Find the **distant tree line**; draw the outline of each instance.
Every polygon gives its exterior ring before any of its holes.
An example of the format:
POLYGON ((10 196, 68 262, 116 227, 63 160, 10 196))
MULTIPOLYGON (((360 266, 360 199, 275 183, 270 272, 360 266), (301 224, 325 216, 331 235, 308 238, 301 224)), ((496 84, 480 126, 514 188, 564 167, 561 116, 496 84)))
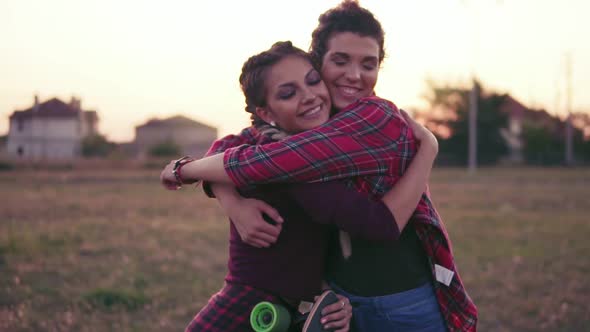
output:
MULTIPOLYGON (((469 109, 469 99, 470 89, 453 86, 443 86, 429 81, 429 88, 427 99, 430 105, 430 110, 419 112, 419 116, 425 120, 426 124, 438 137, 440 146, 439 163, 449 165, 467 165, 469 109)), ((479 165, 493 165, 507 158, 514 146, 511 146, 506 136, 510 127, 510 109, 506 110, 506 103, 511 99, 510 95, 486 91, 477 83, 477 103, 478 107, 477 122, 477 160, 479 165)), ((521 117, 519 137, 514 139, 521 145, 520 152, 524 163, 532 165, 556 165, 564 163, 565 155, 565 122, 557 117, 552 116, 542 110, 536 110, 526 109, 521 117)), ((577 163, 590 162, 590 140, 585 140, 582 129, 574 127, 573 131, 574 153, 577 163)))
POLYGON ((181 153, 181 147, 172 140, 167 140, 156 144, 150 147, 148 151, 148 155, 152 157, 179 157, 181 153))
POLYGON ((109 142, 105 136, 98 134, 94 134, 96 135, 91 135, 84 138, 81 143, 81 152, 82 156, 90 158, 94 157, 98 157, 103 158, 108 156, 117 148, 117 143, 109 142))
MULTIPOLYGON (((529 109, 518 103, 520 110, 518 137, 510 137, 510 119, 514 110, 507 106, 515 101, 509 95, 485 90, 477 83, 478 108, 477 123, 477 161, 479 165, 494 165, 508 159, 517 146, 519 155, 524 163, 531 165, 559 165, 564 163, 565 155, 565 124, 563 120, 544 111, 529 109)), ((428 110, 416 113, 417 117, 422 119, 439 139, 440 151, 437 161, 438 165, 467 165, 468 152, 469 95, 471 90, 463 87, 446 85, 429 82, 427 99, 430 106, 428 110)), ((85 138, 82 143, 82 156, 87 157, 108 157, 117 151, 118 145, 108 141, 103 135, 94 135, 85 138)), ((573 127, 573 147, 576 163, 590 163, 590 140, 584 139, 583 129, 573 127)), ((158 158, 178 157, 181 153, 181 147, 172 140, 166 140, 149 147, 147 152, 148 156, 158 158)), ((590 127, 590 116, 579 114, 579 118, 590 127)))
MULTIPOLYGON (((84 138, 81 143, 81 153, 83 157, 90 158, 105 158, 117 153, 122 153, 118 149, 118 144, 113 142, 108 141, 106 137, 102 135, 96 134, 84 138)), ((166 140, 150 146, 147 152, 148 156, 156 158, 178 157, 181 153, 181 147, 172 140, 166 140)))

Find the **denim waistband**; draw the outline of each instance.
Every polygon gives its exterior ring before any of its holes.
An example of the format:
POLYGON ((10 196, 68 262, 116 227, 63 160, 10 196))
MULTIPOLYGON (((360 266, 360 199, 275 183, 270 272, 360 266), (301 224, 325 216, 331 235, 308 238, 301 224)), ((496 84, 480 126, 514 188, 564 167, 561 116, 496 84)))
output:
POLYGON ((332 282, 330 285, 335 292, 347 297, 353 305, 356 304, 374 304, 378 303, 385 304, 390 308, 401 307, 406 307, 413 304, 419 303, 427 299, 431 299, 435 298, 434 288, 431 282, 427 282, 422 285, 413 289, 397 293, 387 295, 370 297, 365 297, 352 294, 345 291, 332 282))

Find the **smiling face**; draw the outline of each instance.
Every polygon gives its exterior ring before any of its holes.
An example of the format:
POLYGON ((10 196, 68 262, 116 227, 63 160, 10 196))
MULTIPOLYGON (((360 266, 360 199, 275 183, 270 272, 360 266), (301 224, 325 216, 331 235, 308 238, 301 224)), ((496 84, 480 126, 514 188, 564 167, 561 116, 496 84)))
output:
POLYGON ((269 123, 274 122, 285 131, 292 134, 314 128, 326 122, 329 118, 331 103, 328 90, 321 78, 319 72, 312 67, 310 61, 299 56, 287 56, 272 66, 267 72, 265 78, 266 106, 257 108, 257 114, 265 121, 269 123))
POLYGON ((336 32, 329 39, 327 45, 327 50, 322 61, 322 66, 321 73, 331 95, 333 105, 336 109, 340 110, 360 99, 372 95, 378 78, 380 49, 378 43, 373 37, 365 36, 350 32, 336 32))

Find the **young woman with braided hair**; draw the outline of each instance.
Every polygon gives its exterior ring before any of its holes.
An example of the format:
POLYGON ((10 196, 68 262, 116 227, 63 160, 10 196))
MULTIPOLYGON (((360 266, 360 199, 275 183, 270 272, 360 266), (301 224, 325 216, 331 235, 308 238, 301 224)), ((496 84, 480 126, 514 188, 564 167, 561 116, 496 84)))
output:
MULTIPOLYGON (((380 201, 369 200, 368 196, 346 187, 345 183, 335 182, 304 184, 261 185, 239 191, 244 197, 259 199, 273 205, 280 213, 285 221, 281 235, 272 248, 256 248, 244 243, 233 224, 230 229, 230 255, 225 285, 196 316, 186 329, 190 331, 248 331, 248 316, 254 305, 262 301, 279 302, 294 309, 301 300, 310 301, 321 292, 328 242, 337 227, 358 237, 377 242, 395 241, 401 232, 388 207, 393 197, 400 195, 393 190, 380 201), (372 216, 369 222, 363 219, 368 215, 372 216)), ((260 134, 257 143, 262 144, 284 139, 293 134, 317 127, 328 120, 332 102, 318 71, 313 66, 308 54, 292 46, 290 42, 279 42, 268 50, 252 57, 244 64, 240 78, 240 83, 246 97, 246 110, 252 114, 253 125, 260 134)), ((324 326, 329 330, 348 331, 351 314, 351 308, 347 298, 340 296, 341 301, 328 308, 324 326)), ((429 169, 436 154, 435 147, 425 143, 413 168, 429 169)), ((182 178, 188 169, 189 163, 180 168, 182 178)), ((421 176, 412 176, 420 181, 421 176)))

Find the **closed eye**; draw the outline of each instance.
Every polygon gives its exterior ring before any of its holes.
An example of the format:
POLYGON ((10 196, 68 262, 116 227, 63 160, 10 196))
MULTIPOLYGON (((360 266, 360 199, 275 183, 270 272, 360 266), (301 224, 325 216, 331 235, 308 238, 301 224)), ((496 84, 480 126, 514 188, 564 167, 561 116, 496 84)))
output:
POLYGON ((292 98, 295 94, 295 90, 291 90, 287 91, 280 91, 278 95, 279 99, 286 100, 292 98))
POLYGON ((364 60, 362 64, 363 68, 367 70, 372 70, 376 68, 377 68, 378 62, 378 61, 376 58, 372 57, 369 58, 364 60))
POLYGON ((331 58, 331 61, 338 66, 342 66, 346 64, 350 59, 350 57, 348 54, 339 52, 334 54, 333 54, 331 58))
POLYGON ((321 81, 321 77, 319 73, 319 72, 314 69, 312 69, 306 74, 305 79, 306 84, 311 86, 319 84, 321 81))
POLYGON ((319 79, 308 82, 308 84, 313 86, 319 84, 321 81, 321 79, 317 78, 319 79))

